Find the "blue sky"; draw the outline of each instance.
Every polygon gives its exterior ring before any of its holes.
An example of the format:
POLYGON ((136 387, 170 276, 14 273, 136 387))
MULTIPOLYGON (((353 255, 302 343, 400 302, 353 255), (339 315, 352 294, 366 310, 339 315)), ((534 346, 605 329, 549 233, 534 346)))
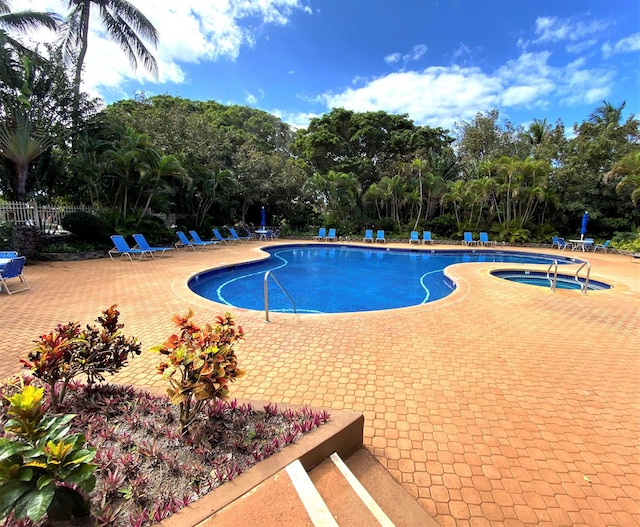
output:
MULTIPOLYGON (((573 124, 582 122, 604 99, 614 104, 627 103, 625 115, 640 114, 640 2, 636 0, 540 0, 532 3, 521 0, 217 0, 129 0, 155 24, 160 33, 160 44, 156 52, 161 76, 154 80, 140 68, 134 73, 116 45, 106 40, 98 23, 93 23, 86 63, 85 88, 109 103, 143 91, 148 95, 166 94, 197 100, 214 100, 224 104, 241 104, 265 110, 300 128, 306 126, 310 119, 339 106, 356 111, 383 111, 408 115, 417 124, 450 128, 462 121, 471 121, 477 113, 499 108, 501 117, 526 126, 536 117, 554 123, 561 118, 569 130, 573 124)), ((67 4, 58 0, 27 0, 28 8, 52 10, 64 14, 67 4)))

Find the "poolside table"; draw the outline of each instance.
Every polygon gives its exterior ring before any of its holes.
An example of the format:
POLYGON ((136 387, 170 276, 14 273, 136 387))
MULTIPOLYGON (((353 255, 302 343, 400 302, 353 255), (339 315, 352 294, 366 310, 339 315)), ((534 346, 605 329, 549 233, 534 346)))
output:
POLYGON ((572 250, 574 251, 578 248, 580 248, 583 252, 586 250, 585 246, 587 242, 587 240, 583 239, 569 239, 568 241, 573 244, 573 246, 572 250))
POLYGON ((259 235, 259 239, 262 240, 267 240, 267 234, 269 231, 265 229, 259 229, 254 232, 259 235))

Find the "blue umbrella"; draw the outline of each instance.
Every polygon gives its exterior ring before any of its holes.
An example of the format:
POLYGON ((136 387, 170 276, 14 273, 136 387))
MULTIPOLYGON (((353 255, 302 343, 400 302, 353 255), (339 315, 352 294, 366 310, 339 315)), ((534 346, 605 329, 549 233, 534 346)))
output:
POLYGON ((587 233, 587 226, 589 218, 588 210, 587 212, 586 210, 582 218, 581 229, 580 234, 581 232, 581 239, 583 239, 585 234, 587 233))
POLYGON ((264 206, 262 206, 261 209, 261 225, 263 228, 264 229, 266 225, 266 212, 264 206))

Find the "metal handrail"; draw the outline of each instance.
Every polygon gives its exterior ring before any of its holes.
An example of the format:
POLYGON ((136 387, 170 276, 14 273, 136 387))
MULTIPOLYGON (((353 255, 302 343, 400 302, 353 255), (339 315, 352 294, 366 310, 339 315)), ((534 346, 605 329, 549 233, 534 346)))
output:
POLYGON ((296 307, 295 302, 276 277, 271 271, 266 271, 264 278, 264 292, 265 314, 265 322, 269 322, 269 305, 268 282, 268 278, 271 277, 280 288, 282 291, 288 298, 292 304, 294 313, 296 313, 296 307))
POLYGON ((555 260, 548 266, 546 275, 550 282, 550 287, 551 291, 555 291, 557 283, 557 276, 558 262, 559 261, 555 260), (552 267, 554 267, 553 280, 550 276, 550 272, 552 267))
POLYGON ((580 285, 581 293, 586 295, 587 293, 590 276, 590 270, 591 266, 589 261, 585 261, 578 269, 575 274, 574 278, 580 285), (580 282, 579 275, 580 271, 587 265, 587 271, 584 283, 580 282))

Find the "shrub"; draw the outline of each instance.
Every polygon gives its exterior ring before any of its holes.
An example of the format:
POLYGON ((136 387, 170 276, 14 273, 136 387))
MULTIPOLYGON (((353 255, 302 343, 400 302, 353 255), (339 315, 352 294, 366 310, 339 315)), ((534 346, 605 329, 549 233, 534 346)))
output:
POLYGON ((202 327, 195 325, 191 320, 193 313, 190 309, 186 316, 174 315, 173 320, 180 329, 179 333, 171 335, 163 345, 151 349, 168 357, 158 365, 158 370, 171 384, 167 391, 172 403, 180 406, 180 420, 183 435, 187 433, 190 425, 197 416, 208 399, 226 399, 229 392, 228 387, 230 383, 244 375, 244 371, 238 369, 235 349, 237 342, 243 338, 243 332, 240 326, 236 328, 234 320, 229 313, 216 317, 216 326, 208 324, 202 327))
POLYGON ((85 212, 74 212, 66 214, 62 219, 61 223, 64 229, 72 233, 78 241, 102 244, 109 243, 109 237, 111 233, 107 224, 100 218, 93 214, 85 212))
POLYGON ((64 399, 69 382, 80 373, 86 375, 88 384, 104 381, 104 373, 114 374, 127 364, 129 355, 140 355, 141 347, 135 338, 126 338, 120 331, 124 325, 118 323, 119 312, 114 305, 102 312, 103 316, 95 320, 101 324, 102 329, 88 325, 82 331, 79 322, 70 322, 64 325, 60 325, 53 331, 40 337, 34 349, 28 356, 27 360, 21 359, 22 364, 31 370, 34 376, 49 384, 51 400, 55 409, 64 399), (57 384, 61 383, 59 390, 57 384))
POLYGON ((96 455, 96 449, 84 447, 85 436, 78 433, 69 435, 73 413, 44 417, 42 406, 43 389, 28 384, 19 392, 8 398, 10 405, 7 411, 9 419, 4 425, 5 437, 0 438, 0 519, 12 512, 15 519, 27 518, 38 522, 46 513, 53 520, 69 520, 73 516, 89 516, 89 505, 85 498, 73 485, 89 493, 97 483, 93 472, 98 466, 90 463, 96 455))

